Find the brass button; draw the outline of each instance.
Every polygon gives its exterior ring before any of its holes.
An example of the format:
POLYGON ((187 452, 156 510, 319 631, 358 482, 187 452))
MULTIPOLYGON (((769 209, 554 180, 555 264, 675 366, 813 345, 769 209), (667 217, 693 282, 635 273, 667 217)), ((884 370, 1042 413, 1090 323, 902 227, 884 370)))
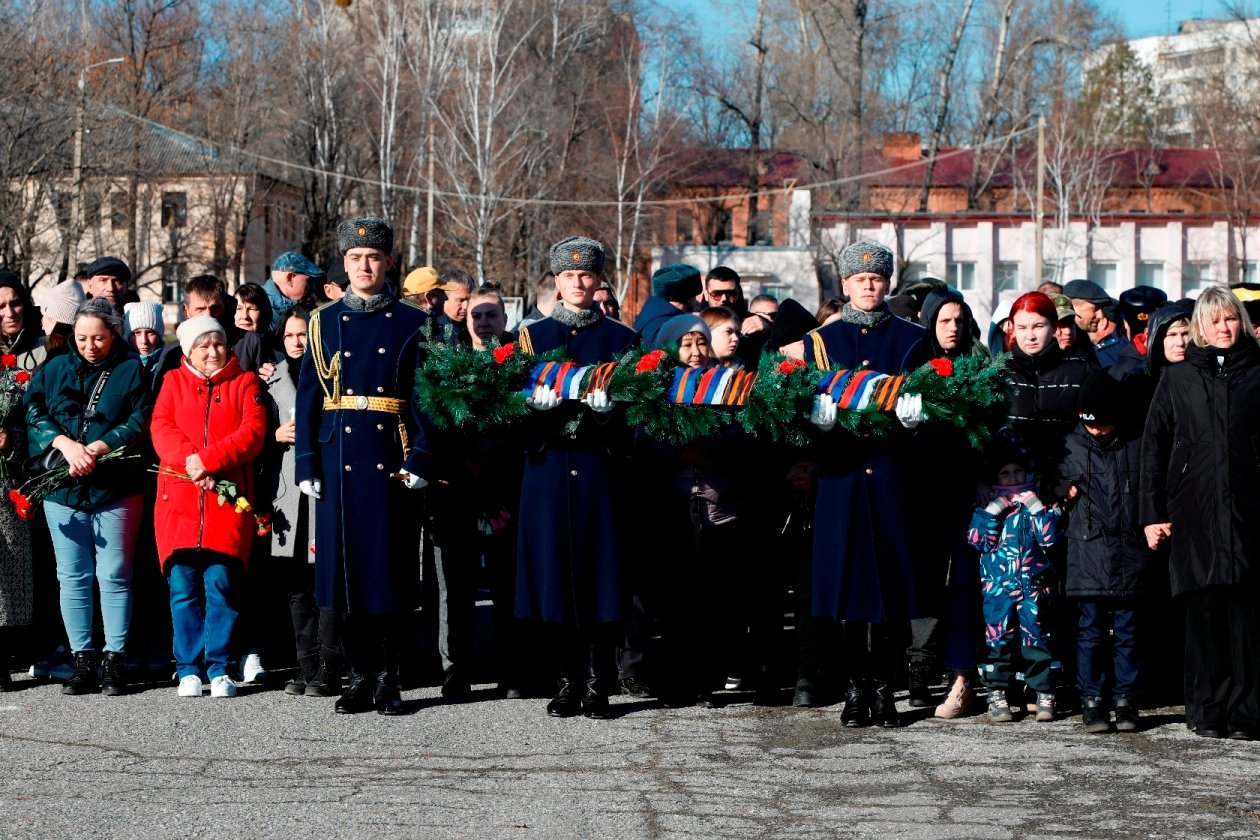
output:
POLYGON ((379 470, 383 470, 385 465, 377 463, 377 469, 379 470))
POLYGON ((378 393, 384 393, 385 390, 383 386, 378 386, 376 390, 377 390, 378 393))
POLYGON ((873 468, 866 468, 865 472, 868 476, 873 474, 874 471, 873 468))
POLYGON ((386 352, 386 348, 382 347, 378 349, 378 353, 383 354, 386 352))
POLYGON ((578 471, 576 470, 571 470, 570 473, 571 476, 576 476, 578 475, 578 471))
POLYGON ((353 389, 346 389, 346 394, 349 395, 353 395, 353 389))
POLYGON ((571 331, 571 335, 577 336, 575 335, 577 335, 579 331, 576 329, 575 329, 571 331))
POLYGON ((376 427, 379 431, 384 429, 384 425, 379 423, 378 423, 376 427))
POLYGON ((342 318, 343 321, 347 321, 349 320, 349 316, 347 315, 343 315, 342 318))
POLYGON ((385 316, 387 318, 391 318, 392 316, 392 312, 387 312, 385 316))
POLYGON ((861 330, 861 334, 865 335, 869 333, 869 329, 867 328, 862 328, 861 330))
POLYGON ((350 426, 346 426, 345 428, 344 426, 344 432, 348 434, 351 433, 352 429, 350 426))
POLYGON ((352 355, 351 351, 347 350, 343 352, 343 356, 347 358, 348 358, 352 355))
POLYGON ((870 365, 870 361, 868 360, 864 360, 860 363, 862 367, 866 367, 870 365))
POLYGON ((351 465, 347 464, 344 468, 346 472, 350 472, 352 469, 351 465))

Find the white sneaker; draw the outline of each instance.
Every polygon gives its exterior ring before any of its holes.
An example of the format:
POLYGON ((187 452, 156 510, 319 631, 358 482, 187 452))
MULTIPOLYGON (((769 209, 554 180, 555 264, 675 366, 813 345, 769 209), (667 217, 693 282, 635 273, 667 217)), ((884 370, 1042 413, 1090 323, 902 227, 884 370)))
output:
POLYGON ((211 698, 225 698, 237 696, 237 687, 235 682, 227 675, 221 675, 212 679, 210 687, 211 698))
POLYGON ((194 674, 183 677, 179 680, 178 691, 178 696, 183 697, 202 697, 203 685, 200 677, 194 674))
POLYGON ((264 682, 269 678, 269 673, 263 665, 260 656, 256 653, 251 653, 241 659, 240 664, 240 674, 242 682, 246 684, 252 684, 264 682))

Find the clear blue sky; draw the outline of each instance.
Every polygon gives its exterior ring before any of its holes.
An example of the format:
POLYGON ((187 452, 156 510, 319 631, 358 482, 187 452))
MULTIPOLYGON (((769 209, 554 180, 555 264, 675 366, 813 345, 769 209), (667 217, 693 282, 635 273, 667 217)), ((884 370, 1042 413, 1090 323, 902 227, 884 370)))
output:
MULTIPOLYGON (((1174 33, 1179 21, 1199 17, 1228 17, 1222 0, 1100 0, 1102 6, 1118 19, 1126 35, 1131 38, 1174 33)), ((756 5, 755 0, 728 0, 719 4, 709 0, 663 0, 664 4, 677 10, 692 13, 696 20, 715 34, 735 33, 749 28, 756 5)), ((946 8, 957 5, 956 0, 938 0, 946 8)), ((1260 17, 1260 3, 1255 3, 1253 13, 1260 17)))

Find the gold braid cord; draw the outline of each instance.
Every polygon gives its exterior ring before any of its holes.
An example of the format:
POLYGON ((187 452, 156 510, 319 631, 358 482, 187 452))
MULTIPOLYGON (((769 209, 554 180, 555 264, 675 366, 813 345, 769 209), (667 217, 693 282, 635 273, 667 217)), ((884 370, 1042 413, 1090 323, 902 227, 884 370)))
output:
POLYGON ((326 398, 334 403, 340 403, 341 393, 341 355, 340 351, 334 354, 331 362, 326 361, 325 351, 322 341, 322 320, 318 309, 310 321, 310 334, 308 343, 311 350, 318 377, 326 398), (331 382, 331 390, 328 383, 331 382))
POLYGON ((531 355, 535 355, 529 331, 527 326, 524 326, 519 329, 518 339, 522 352, 531 355))
POLYGON ((830 363, 823 339, 816 330, 809 333, 808 336, 812 341, 815 354, 815 364, 819 370, 826 371, 830 371, 830 363))

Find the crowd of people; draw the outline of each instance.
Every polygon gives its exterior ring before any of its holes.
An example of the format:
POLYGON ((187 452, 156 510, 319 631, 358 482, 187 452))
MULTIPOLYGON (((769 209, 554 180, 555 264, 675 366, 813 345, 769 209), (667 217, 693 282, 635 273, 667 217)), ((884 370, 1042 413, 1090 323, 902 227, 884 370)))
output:
POLYGON ((124 262, 104 256, 46 294, 38 312, 19 277, 0 272, 0 480, 11 499, 0 511, 0 687, 11 687, 10 666, 40 659, 31 671, 61 678, 63 694, 126 695, 139 672, 176 682, 178 697, 235 697, 239 683, 268 683, 270 669, 290 668, 285 694, 335 698, 335 712, 398 714, 418 645, 417 607, 433 638, 444 698, 459 703, 487 676, 503 698, 546 696, 548 715, 608 718, 612 693, 707 708, 738 700, 810 707, 840 702, 843 726, 900 726, 896 692, 945 720, 980 713, 994 723, 1078 713, 1086 732, 1136 731, 1142 705, 1184 701, 1187 726, 1203 737, 1255 738, 1260 720, 1260 620, 1249 560, 1260 539, 1260 350, 1252 320, 1260 289, 1211 287, 1191 302, 1142 286, 1115 299, 1089 280, 1045 285, 999 307, 989 325, 978 324, 961 293, 935 280, 892 285, 894 254, 876 242, 854 242, 839 255, 841 294, 814 310, 763 294, 746 301, 736 271, 663 265, 632 327, 621 321, 599 241, 575 236, 553 245, 531 309, 511 332, 502 293, 458 269, 395 271, 391 225, 366 216, 339 224, 340 281, 297 252, 277 256, 265 284, 244 283, 230 296, 221 280, 204 274, 185 282, 180 321, 169 344, 160 304, 136 300, 124 262), (828 391, 814 398, 807 447, 764 440, 732 427, 687 445, 649 438, 598 385, 569 400, 556 387, 534 387, 524 422, 486 432, 436 427, 417 396, 415 373, 438 342, 482 354, 506 347, 597 366, 638 347, 660 348, 681 368, 756 369, 764 354, 780 354, 821 373, 841 369, 902 375, 934 360, 997 356, 1005 369, 1011 400, 983 452, 955 425, 926 422, 922 396, 898 395, 887 431, 852 434, 836 427, 842 410, 828 391), (492 601, 489 644, 477 645, 476 604, 483 585, 492 601))

